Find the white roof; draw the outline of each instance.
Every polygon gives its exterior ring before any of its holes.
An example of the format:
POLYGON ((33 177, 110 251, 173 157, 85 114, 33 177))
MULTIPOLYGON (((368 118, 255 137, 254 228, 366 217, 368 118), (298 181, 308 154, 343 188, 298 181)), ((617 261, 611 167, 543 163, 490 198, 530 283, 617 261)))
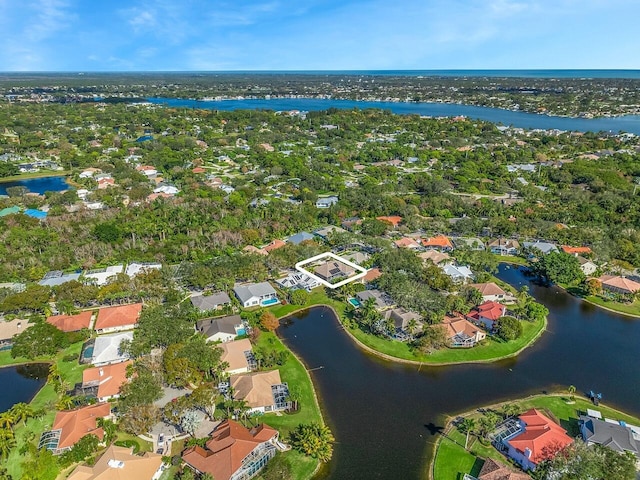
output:
POLYGON ((160 270, 163 266, 159 263, 140 263, 132 262, 127 265, 125 272, 129 277, 133 277, 141 273, 145 273, 151 270, 160 270))
POLYGON ((602 417, 601 412, 594 410, 591 409, 587 409, 587 415, 593 418, 601 419, 602 417))
POLYGON ((133 340, 133 332, 129 331, 129 332, 118 333, 109 335, 99 336, 96 338, 92 357, 92 363, 97 364, 116 363, 129 359, 128 355, 123 355, 119 353, 120 343, 124 340, 133 340))

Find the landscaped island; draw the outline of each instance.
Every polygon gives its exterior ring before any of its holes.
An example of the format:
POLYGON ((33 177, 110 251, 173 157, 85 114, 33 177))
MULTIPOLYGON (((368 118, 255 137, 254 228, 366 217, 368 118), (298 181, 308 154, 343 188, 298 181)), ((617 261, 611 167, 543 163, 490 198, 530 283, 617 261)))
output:
POLYGON ((640 419, 633 417, 601 404, 595 405, 588 399, 574 394, 575 388, 570 386, 566 393, 530 396, 524 399, 501 403, 462 414, 450 419, 436 444, 436 451, 428 476, 438 480, 477 479, 481 480, 491 478, 498 469, 505 475, 510 472, 514 480, 530 478, 523 471, 536 473, 535 478, 546 478, 555 471, 562 471, 569 478, 584 478, 586 469, 590 467, 593 478, 606 478, 610 480, 634 480, 635 466, 640 447, 640 419))

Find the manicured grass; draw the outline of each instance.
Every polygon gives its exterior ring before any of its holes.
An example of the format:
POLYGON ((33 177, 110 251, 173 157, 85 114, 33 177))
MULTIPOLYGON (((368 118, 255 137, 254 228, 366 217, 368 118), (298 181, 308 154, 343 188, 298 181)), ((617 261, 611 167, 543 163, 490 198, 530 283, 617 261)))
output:
POLYGON ((357 328, 349 328, 349 332, 361 342, 372 349, 397 358, 430 364, 475 362, 495 360, 513 355, 533 342, 542 332, 546 326, 546 320, 535 322, 522 321, 523 333, 521 337, 515 340, 506 342, 494 337, 487 337, 486 344, 470 348, 444 348, 431 354, 423 354, 411 349, 406 343, 381 338, 365 332, 357 328))
POLYGON ((64 170, 62 171, 47 171, 26 173, 22 173, 18 175, 4 177, 0 179, 0 183, 30 179, 35 178, 51 177, 64 176, 69 175, 69 171, 64 170))
MULTIPOLYGON (((300 389, 299 411, 291 414, 286 413, 278 414, 266 414, 259 420, 278 430, 282 439, 286 442, 288 433, 296 428, 298 424, 314 422, 323 423, 322 416, 314 395, 313 385, 304 366, 294 355, 290 353, 284 365, 278 367, 282 381, 287 383, 291 387, 296 387, 300 389)), ((309 479, 318 466, 318 461, 292 450, 285 453, 292 466, 294 479, 299 480, 309 479)), ((276 351, 289 351, 279 338, 272 332, 262 332, 257 342, 257 346, 276 351)))
POLYGON ((277 305, 268 309, 279 318, 285 317, 293 312, 303 309, 311 307, 315 305, 328 305, 332 307, 341 315, 343 314, 347 306, 344 302, 332 299, 326 295, 324 287, 319 287, 311 291, 307 303, 304 305, 294 305, 290 304, 284 305, 277 305))
MULTIPOLYGON (((41 433, 51 428, 56 412, 54 406, 58 397, 51 384, 46 384, 35 396, 30 404, 35 410, 44 409, 47 413, 41 417, 28 420, 26 425, 18 425, 15 429, 15 436, 18 447, 28 442, 38 444, 41 433)), ((82 372, 86 367, 79 364, 76 360, 68 361, 62 360, 66 356, 74 355, 77 360, 82 347, 82 342, 78 342, 57 354, 54 359, 43 359, 41 361, 56 362, 63 378, 71 385, 81 381, 82 377, 82 372)), ((24 458, 19 452, 19 448, 14 448, 6 459, 0 465, 6 467, 10 475, 14 478, 21 478, 21 463, 24 458)), ((3 355, 9 352, 2 352, 3 355)))
POLYGON ((496 255, 498 254, 494 255, 497 257, 499 262, 513 264, 523 266, 529 266, 529 264, 528 260, 522 257, 509 255, 496 255))
POLYGON ((153 447, 152 443, 144 440, 137 436, 126 433, 127 432, 118 431, 115 441, 128 442, 134 442, 138 444, 138 448, 137 452, 152 452, 153 447))
POLYGON ((596 296, 587 296, 582 298, 592 304, 593 304, 618 312, 640 317, 640 301, 636 300, 630 304, 623 303, 606 300, 600 297, 596 296))
MULTIPOLYGON (((492 447, 483 445, 474 437, 470 435, 467 450, 463 448, 466 436, 455 427, 451 427, 438 443, 434 461, 433 478, 440 480, 458 480, 465 473, 477 473, 485 458, 490 457, 504 463, 508 463, 506 459, 492 447)), ((558 421, 571 437, 579 435, 578 419, 580 415, 590 408, 600 411, 604 417, 619 420, 623 420, 631 424, 640 425, 640 419, 619 412, 603 405, 596 407, 587 399, 576 396, 575 403, 568 403, 568 395, 539 395, 509 402, 518 406, 521 412, 534 408, 540 409, 547 415, 558 421)), ((474 411, 464 417, 478 419, 483 415, 474 411)), ((494 410, 500 406, 493 406, 494 410)))

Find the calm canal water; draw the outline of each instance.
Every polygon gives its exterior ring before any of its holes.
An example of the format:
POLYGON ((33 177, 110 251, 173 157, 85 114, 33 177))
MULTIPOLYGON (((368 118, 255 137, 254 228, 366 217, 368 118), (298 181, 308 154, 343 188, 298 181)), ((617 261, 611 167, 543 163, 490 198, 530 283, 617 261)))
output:
POLYGON ((67 190, 71 187, 66 182, 64 176, 53 176, 49 177, 44 177, 4 182, 0 182, 0 195, 7 195, 7 188, 18 186, 26 187, 29 192, 34 193, 43 194, 47 191, 58 192, 67 190))
POLYGON ((465 116, 490 122, 522 128, 539 129, 554 129, 570 131, 609 131, 616 132, 623 131, 640 135, 640 115, 633 115, 609 118, 586 119, 584 118, 558 117, 487 107, 456 104, 429 103, 377 102, 325 99, 260 99, 209 101, 201 101, 185 99, 155 98, 147 98, 149 102, 175 107, 209 109, 225 111, 241 109, 259 109, 281 111, 299 110, 304 111, 317 111, 331 108, 348 109, 365 109, 372 108, 389 110, 397 114, 416 114, 437 117, 465 116))
POLYGON ((498 277, 517 287, 527 283, 532 295, 550 309, 548 330, 536 343, 516 358, 490 364, 429 367, 406 366, 383 360, 359 350, 345 333, 330 309, 319 307, 301 313, 279 329, 279 335, 303 360, 309 369, 324 367, 310 371, 326 417, 336 437, 334 458, 324 473, 325 478, 338 479, 368 478, 385 479, 424 479, 438 431, 445 425, 445 417, 477 407, 573 384, 578 390, 602 392, 604 402, 640 416, 640 363, 637 358, 640 341, 640 322, 595 308, 556 289, 533 285, 519 269, 502 265, 498 277))
POLYGON ((43 363, 32 364, 0 368, 0 383, 3 392, 0 396, 0 413, 9 409, 15 404, 21 402, 29 403, 33 397, 45 384, 48 374, 49 364, 43 363))

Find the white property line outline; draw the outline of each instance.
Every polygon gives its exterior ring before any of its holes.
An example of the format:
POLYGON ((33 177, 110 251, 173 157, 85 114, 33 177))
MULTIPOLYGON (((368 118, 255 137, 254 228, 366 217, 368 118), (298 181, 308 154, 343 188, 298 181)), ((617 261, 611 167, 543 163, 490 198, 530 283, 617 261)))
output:
POLYGON ((368 270, 356 264, 336 255, 331 252, 327 252, 312 257, 297 263, 295 265, 296 270, 309 276, 323 285, 329 288, 334 289, 356 280, 363 278, 368 272, 368 270), (335 284, 332 284, 303 268, 303 266, 325 258, 329 257, 333 259, 349 266, 360 272, 354 276, 350 277, 335 284))

